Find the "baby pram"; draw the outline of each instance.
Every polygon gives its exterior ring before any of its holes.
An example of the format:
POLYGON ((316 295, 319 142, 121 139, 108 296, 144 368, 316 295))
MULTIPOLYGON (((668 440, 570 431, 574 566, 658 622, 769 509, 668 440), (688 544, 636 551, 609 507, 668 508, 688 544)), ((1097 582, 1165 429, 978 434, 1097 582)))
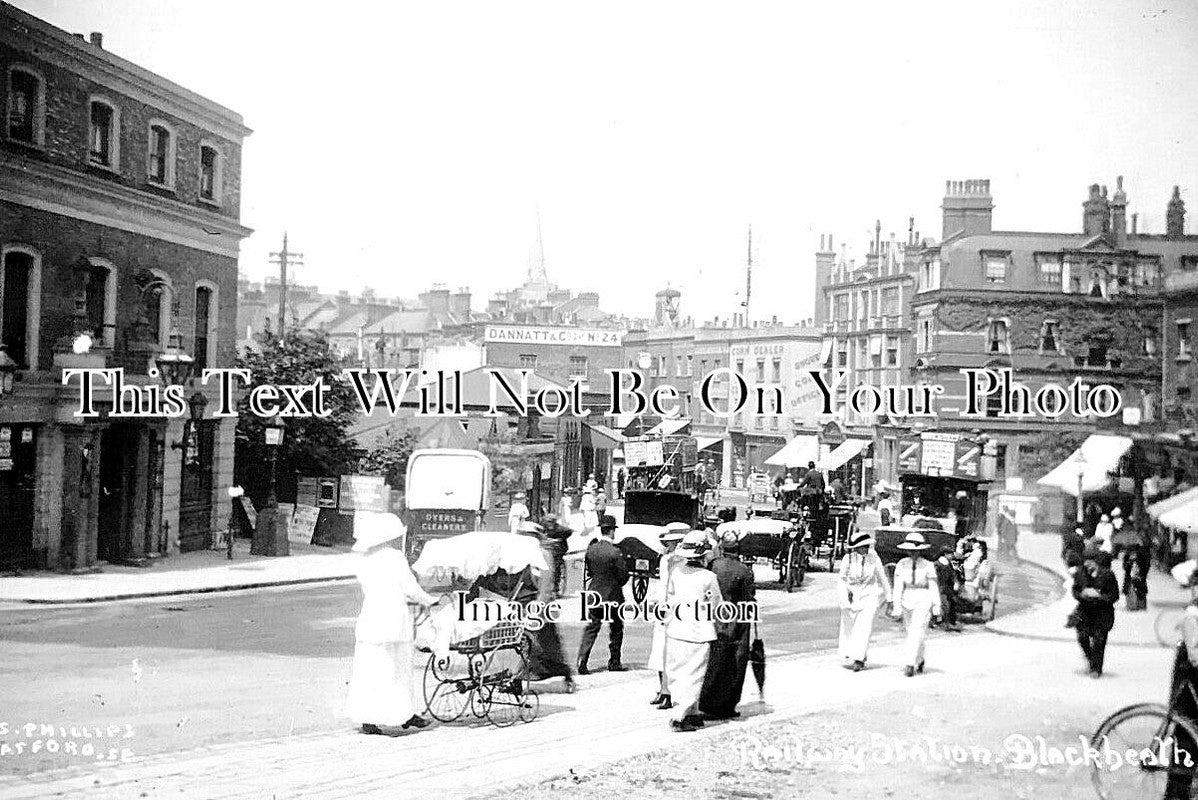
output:
POLYGON ((529 686, 523 621, 496 612, 501 608, 495 601, 513 601, 525 586, 525 576, 542 573, 548 570, 537 539, 510 533, 480 531, 427 542, 412 570, 423 580, 445 589, 450 602, 439 606, 417 622, 417 647, 430 653, 423 680, 424 695, 430 715, 441 722, 454 722, 469 710, 473 716, 500 727, 534 720, 539 710, 539 697, 529 686), (494 596, 484 590, 470 603, 459 603, 449 591, 466 588, 479 579, 501 573, 516 577, 512 591, 505 596, 494 596))

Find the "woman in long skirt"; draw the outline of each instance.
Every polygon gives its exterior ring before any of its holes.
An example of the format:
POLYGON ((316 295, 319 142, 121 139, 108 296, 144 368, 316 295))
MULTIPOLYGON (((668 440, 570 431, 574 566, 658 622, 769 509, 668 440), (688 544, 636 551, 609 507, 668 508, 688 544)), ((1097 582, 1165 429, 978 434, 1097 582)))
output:
MULTIPOLYGON (((690 529, 685 523, 670 523, 659 537, 665 551, 659 560, 658 583, 654 603, 665 603, 667 586, 671 571, 683 561, 676 555, 676 547, 690 529)), ((668 686, 665 658, 666 634, 666 623, 654 621, 651 648, 647 663, 648 669, 657 671, 659 678, 659 688, 657 696, 649 703, 663 709, 673 708, 668 686)))
POLYGON ((897 547, 912 554, 898 561, 895 571, 892 615, 903 620, 907 631, 904 672, 908 678, 924 671, 925 661, 924 652, 928 629, 932 616, 939 617, 941 613, 940 589, 934 564, 922 556, 930 546, 919 532, 910 532, 897 547))
POLYGON ((437 601, 421 589, 402 552, 390 544, 404 535, 403 525, 395 514, 359 511, 355 516, 355 541, 352 550, 361 554, 357 566, 357 577, 364 597, 356 628, 356 641, 345 715, 361 726, 362 733, 381 734, 384 727, 423 728, 430 723, 419 715, 425 706, 413 681, 414 635, 413 622, 408 603, 430 606, 437 601))
POLYGON ((714 622, 695 610, 699 603, 707 603, 714 607, 723 602, 716 575, 702 566, 709 544, 703 531, 692 531, 684 537, 676 552, 686 561, 674 569, 668 581, 666 602, 672 610, 678 609, 667 618, 665 652, 668 691, 672 698, 671 730, 692 732, 703 725, 699 704, 702 686, 706 673, 712 641, 716 639, 714 622))
POLYGON ((849 551, 841 562, 837 584, 841 610, 839 653, 851 662, 852 671, 863 670, 866 662, 876 614, 882 603, 889 601, 891 593, 890 585, 881 559, 873 549, 874 539, 868 532, 856 531, 848 543, 849 551))

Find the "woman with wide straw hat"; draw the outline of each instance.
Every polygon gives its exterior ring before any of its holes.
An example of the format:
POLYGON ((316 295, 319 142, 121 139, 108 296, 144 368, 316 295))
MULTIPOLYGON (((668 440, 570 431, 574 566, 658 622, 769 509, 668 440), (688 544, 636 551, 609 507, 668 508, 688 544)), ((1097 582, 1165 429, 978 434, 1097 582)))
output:
MULTIPOLYGON (((691 529, 686 523, 675 522, 667 525, 664 531, 660 534, 659 539, 664 549, 659 561, 658 582, 654 599, 655 604, 665 602, 667 584, 673 569, 681 563, 682 559, 676 553, 677 546, 691 529)), ((669 690, 665 659, 666 633, 666 625, 664 621, 654 622, 651 648, 646 667, 659 673, 659 691, 650 704, 663 709, 672 708, 672 701, 669 690)))
POLYGON ((704 613, 702 604, 707 604, 712 612, 723 600, 716 575, 702 566, 709 547, 706 534, 702 531, 690 531, 679 544, 677 553, 685 561, 672 570, 667 582, 666 603, 670 610, 666 626, 665 658, 668 686, 673 706, 670 723, 673 731, 692 731, 703 726, 699 705, 702 686, 706 673, 712 643, 716 638, 714 619, 704 613))
POLYGON ((854 672, 864 669, 877 612, 882 603, 890 600, 891 588, 881 559, 873 548, 875 540, 867 531, 855 531, 848 541, 848 551, 841 563, 837 582, 841 611, 839 653, 850 662, 854 672))
POLYGON ((405 535, 405 529, 398 517, 390 513, 359 511, 355 514, 353 552, 359 554, 355 572, 363 593, 363 603, 355 628, 356 641, 345 715, 360 725, 362 733, 381 734, 384 727, 422 728, 430 724, 418 714, 424 707, 412 678, 414 651, 414 626, 408 603, 431 607, 437 600, 421 589, 402 551, 391 545, 405 535))
POLYGON ((941 598, 935 565, 923 556, 930 546, 921 532, 913 531, 906 535, 905 540, 896 547, 911 554, 900 560, 895 568, 892 613, 895 618, 903 620, 907 633, 905 649, 905 673, 908 678, 918 672, 923 673, 925 664, 924 652, 928 629, 932 617, 939 617, 941 613, 941 598))

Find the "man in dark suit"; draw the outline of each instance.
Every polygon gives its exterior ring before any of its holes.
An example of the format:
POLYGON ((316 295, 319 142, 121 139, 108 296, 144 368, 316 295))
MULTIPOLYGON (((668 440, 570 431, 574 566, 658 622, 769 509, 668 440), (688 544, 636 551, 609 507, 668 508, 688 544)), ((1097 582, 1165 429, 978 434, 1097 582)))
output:
MULTIPOLYGON (((704 716, 713 719, 727 719, 739 716, 736 707, 741 697, 749 656, 751 623, 739 622, 716 623, 717 640, 712 643, 711 653, 700 697, 700 709, 704 716)), ((752 568, 742 562, 739 557, 740 540, 735 532, 727 531, 720 539, 721 555, 711 562, 709 569, 715 573, 722 597, 726 602, 735 603, 755 601, 755 586, 752 568)))
MULTIPOLYGON (((600 536, 590 543, 585 555, 585 564, 588 577, 587 589, 597 593, 602 601, 624 602, 623 587, 629 576, 624 556, 613 540, 614 531, 617 526, 615 518, 604 514, 599 521, 600 536)), ((592 607, 588 613, 589 619, 582 636, 578 657, 578 675, 590 674, 587 662, 603 622, 603 611, 592 607)), ((609 623, 609 671, 625 671, 621 658, 624 622, 614 615, 609 623)))

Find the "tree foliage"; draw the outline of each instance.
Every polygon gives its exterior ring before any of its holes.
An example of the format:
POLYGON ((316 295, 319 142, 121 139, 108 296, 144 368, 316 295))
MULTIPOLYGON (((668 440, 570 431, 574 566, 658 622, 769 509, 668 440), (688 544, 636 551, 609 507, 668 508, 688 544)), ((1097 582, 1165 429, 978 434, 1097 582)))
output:
POLYGON ((361 460, 359 468, 362 473, 383 476, 388 484, 394 488, 403 490, 405 486, 408 461, 418 442, 419 437, 416 431, 408 429, 397 435, 391 435, 389 431, 385 440, 368 452, 361 460))
POLYGON ((1062 432, 1041 433, 1020 445, 1020 459, 1021 471, 1026 483, 1031 484, 1048 473, 1072 454, 1085 440, 1089 434, 1084 432, 1062 432))
MULTIPOLYGON (((266 466, 275 456, 281 496, 287 496, 283 489, 290 486, 293 475, 336 476, 354 471, 362 454, 346 433, 360 410, 351 388, 342 380, 340 363, 323 332, 307 330, 287 331, 284 341, 268 331, 257 336, 257 349, 247 351, 238 358, 237 366, 250 371, 251 380, 238 408, 237 451, 239 482, 260 497, 268 480, 266 466), (329 415, 320 417, 310 414, 282 419, 285 429, 283 442, 274 454, 264 440, 265 422, 249 409, 249 388, 266 385, 312 385, 318 378, 325 385, 324 406, 329 415)), ((310 391, 301 396, 306 408, 311 411, 312 395, 310 391)))

